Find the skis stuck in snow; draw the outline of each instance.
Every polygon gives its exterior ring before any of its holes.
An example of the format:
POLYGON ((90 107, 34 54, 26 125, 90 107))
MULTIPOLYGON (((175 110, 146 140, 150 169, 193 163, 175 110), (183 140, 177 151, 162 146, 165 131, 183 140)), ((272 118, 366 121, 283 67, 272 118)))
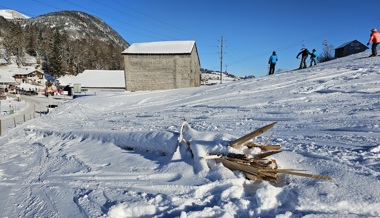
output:
MULTIPOLYGON (((228 145, 229 146, 237 150, 248 149, 258 149, 261 151, 253 156, 248 156, 244 154, 231 153, 225 154, 213 154, 202 159, 210 161, 212 160, 218 163, 222 163, 223 166, 233 171, 237 170, 243 172, 247 179, 255 181, 268 181, 278 183, 279 181, 279 174, 285 174, 327 180, 332 180, 332 178, 327 176, 304 173, 306 172, 304 170, 292 169, 281 169, 274 158, 271 158, 272 155, 277 154, 281 152, 281 145, 268 145, 268 143, 273 134, 261 145, 253 142, 254 138, 266 132, 274 126, 278 122, 275 122, 268 125, 264 126, 230 142, 228 145)), ((191 141, 184 139, 182 133, 186 130, 182 127, 185 125, 189 125, 186 120, 185 120, 181 127, 181 131, 179 139, 180 142, 184 142, 191 150, 191 141)))

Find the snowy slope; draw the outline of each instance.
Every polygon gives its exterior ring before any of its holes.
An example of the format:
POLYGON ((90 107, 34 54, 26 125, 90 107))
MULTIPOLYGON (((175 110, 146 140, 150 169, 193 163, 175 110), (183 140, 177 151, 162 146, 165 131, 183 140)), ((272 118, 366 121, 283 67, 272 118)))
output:
POLYGON ((106 92, 75 99, 62 105, 50 114, 30 121, 12 130, 0 139, 0 214, 5 217, 219 217, 380 217, 380 57, 362 58, 370 54, 366 52, 318 65, 312 68, 253 79, 197 88, 146 92, 106 92), (232 150, 226 146, 227 142, 274 121, 279 122, 269 132, 256 138, 256 142, 263 142, 274 132, 269 144, 282 144, 283 152, 274 156, 281 168, 303 169, 310 173, 334 177, 333 182, 287 175, 282 177, 279 184, 274 185, 267 182, 257 183, 246 180, 241 173, 230 171, 219 164, 200 159, 208 154, 232 150), (188 120, 189 127, 184 135, 191 143, 195 158, 191 157, 184 143, 176 150, 180 127, 185 116, 188 120))
POLYGON ((2 16, 6 19, 28 19, 29 17, 25 15, 13 10, 6 9, 4 10, 0 10, 0 16, 2 16))

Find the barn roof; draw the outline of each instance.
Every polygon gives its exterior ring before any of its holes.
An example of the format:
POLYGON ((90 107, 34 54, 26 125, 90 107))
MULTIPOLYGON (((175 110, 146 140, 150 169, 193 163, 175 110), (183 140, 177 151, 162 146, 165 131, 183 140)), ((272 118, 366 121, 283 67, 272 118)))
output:
POLYGON ((121 53, 123 54, 184 54, 191 53, 193 48, 195 44, 195 41, 163 41, 159 42, 155 42, 135 43, 133 44, 128 48, 121 53))
POLYGON ((335 49, 335 50, 338 49, 342 48, 350 44, 351 43, 356 42, 362 44, 364 47, 364 44, 363 44, 357 40, 354 40, 347 42, 341 45, 336 48, 335 49))

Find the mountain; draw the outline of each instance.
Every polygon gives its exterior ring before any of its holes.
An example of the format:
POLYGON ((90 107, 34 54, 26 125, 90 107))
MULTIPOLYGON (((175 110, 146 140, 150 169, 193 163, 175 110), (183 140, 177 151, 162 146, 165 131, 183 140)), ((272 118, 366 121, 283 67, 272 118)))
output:
POLYGON ((65 31, 68 36, 72 39, 83 39, 96 38, 107 43, 111 44, 115 44, 121 47, 125 48, 129 47, 129 43, 125 40, 114 30, 103 21, 99 18, 88 14, 83 12, 75 11, 62 11, 58 12, 54 12, 43 15, 33 18, 21 21, 20 23, 25 26, 28 25, 34 25, 41 28, 46 27, 56 28, 61 31, 65 31))
POLYGON ((0 59, 5 60, 6 64, 10 64, 15 61, 19 67, 34 65, 26 60, 25 56, 28 55, 36 59, 35 64, 42 67, 45 73, 58 77, 68 74, 77 74, 82 72, 86 69, 107 70, 120 70, 124 69, 124 64, 121 52, 129 47, 129 43, 125 40, 114 30, 102 20, 94 16, 78 11, 63 11, 50 13, 33 18, 28 18, 15 11, 3 10, 0 14, 5 16, 0 16, 0 50, 0 59))
POLYGON ((9 20, 16 19, 28 19, 29 17, 23 14, 13 10, 5 9, 7 10, 0 10, 0 16, 4 17, 4 18, 9 20))

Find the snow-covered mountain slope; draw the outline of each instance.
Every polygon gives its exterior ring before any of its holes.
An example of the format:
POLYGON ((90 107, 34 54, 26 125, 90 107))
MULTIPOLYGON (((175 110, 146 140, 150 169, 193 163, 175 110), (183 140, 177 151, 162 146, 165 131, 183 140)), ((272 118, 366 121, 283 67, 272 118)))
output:
POLYGON ((5 217, 242 217, 380 217, 380 211, 380 88, 380 57, 366 58, 370 53, 366 52, 325 63, 303 70, 285 72, 269 76, 206 87, 147 92, 101 92, 75 99, 60 106, 50 114, 27 122, 13 129, 0 138, 0 205, 0 214, 5 217), (281 145, 284 151, 274 156, 281 168, 303 169, 310 173, 324 175, 334 178, 331 182, 288 175, 283 175, 279 184, 257 183, 246 180, 241 172, 233 172, 216 163, 201 159, 211 153, 234 151, 226 146, 229 141, 272 122, 279 122, 269 132, 257 137, 254 141, 264 143, 270 134, 274 133, 268 143, 281 145), (184 137, 190 141, 194 159, 185 144, 176 149, 180 126, 185 116, 191 128, 186 130, 184 137))
POLYGON ((24 25, 35 25, 43 28, 44 27, 56 28, 62 31, 65 31, 67 35, 70 39, 95 39, 103 41, 112 44, 117 45, 124 49, 128 47, 129 43, 122 38, 116 31, 109 26, 101 19, 92 15, 83 12, 77 11, 67 11, 63 10, 65 11, 54 12, 42 15, 29 19, 22 23, 24 25))
POLYGON ((19 12, 12 10, 7 9, 5 10, 0 10, 0 16, 2 16, 6 19, 28 19, 29 17, 19 12))

